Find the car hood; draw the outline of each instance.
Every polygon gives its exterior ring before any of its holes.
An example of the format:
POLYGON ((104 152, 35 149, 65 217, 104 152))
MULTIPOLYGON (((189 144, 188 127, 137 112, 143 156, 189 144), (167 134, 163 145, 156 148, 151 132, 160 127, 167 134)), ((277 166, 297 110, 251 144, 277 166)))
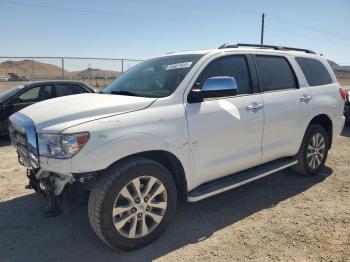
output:
POLYGON ((37 132, 48 132, 56 133, 72 126, 80 124, 98 119, 139 110, 146 108, 154 102, 157 98, 151 98, 104 94, 81 94, 79 95, 75 95, 56 98, 37 103, 21 110, 20 113, 24 114, 32 119, 36 127, 37 132))

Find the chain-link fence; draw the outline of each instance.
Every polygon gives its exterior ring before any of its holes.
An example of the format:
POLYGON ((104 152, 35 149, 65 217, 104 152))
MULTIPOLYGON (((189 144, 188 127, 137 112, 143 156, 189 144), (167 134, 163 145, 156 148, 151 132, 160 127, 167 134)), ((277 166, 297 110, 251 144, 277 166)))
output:
POLYGON ((0 57, 0 93, 12 87, 29 81, 50 80, 57 80, 61 79, 68 80, 77 80, 98 88, 103 88, 116 78, 123 72, 134 65, 142 61, 143 60, 127 59, 101 58, 60 57, 0 57))

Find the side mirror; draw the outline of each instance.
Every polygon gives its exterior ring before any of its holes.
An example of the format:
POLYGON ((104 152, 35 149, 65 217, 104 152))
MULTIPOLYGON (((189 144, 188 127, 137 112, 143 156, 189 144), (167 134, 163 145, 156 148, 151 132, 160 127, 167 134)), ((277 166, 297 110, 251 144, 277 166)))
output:
POLYGON ((238 91, 238 86, 236 80, 232 77, 228 77, 225 76, 221 77, 213 77, 209 78, 205 81, 203 85, 202 90, 198 89, 193 89, 190 94, 189 98, 189 102, 191 103, 195 103, 202 102, 204 98, 213 98, 218 97, 233 96, 237 95, 238 91))

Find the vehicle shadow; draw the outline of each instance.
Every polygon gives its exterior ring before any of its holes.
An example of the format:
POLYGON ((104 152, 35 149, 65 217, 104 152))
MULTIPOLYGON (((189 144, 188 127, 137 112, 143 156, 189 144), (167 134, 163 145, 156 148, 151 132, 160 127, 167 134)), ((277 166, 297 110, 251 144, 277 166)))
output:
POLYGON ((0 136, 0 147, 10 146, 10 140, 9 136, 0 136))
POLYGON ((64 202, 64 212, 61 216, 54 218, 44 218, 42 214, 46 204, 37 194, 31 194, 0 203, 0 261, 24 261, 28 259, 36 261, 150 261, 161 257, 184 246, 204 240, 219 230, 264 209, 272 207, 286 199, 303 192, 326 179, 332 173, 332 169, 326 167, 322 174, 312 177, 300 176, 289 170, 277 173, 241 187, 199 202, 183 204, 179 209, 173 222, 165 233, 154 243, 142 249, 128 252, 116 251, 108 247, 95 236, 89 224, 86 205, 64 202))
POLYGON ((350 137, 350 126, 345 126, 343 130, 342 131, 341 136, 348 137, 350 137))

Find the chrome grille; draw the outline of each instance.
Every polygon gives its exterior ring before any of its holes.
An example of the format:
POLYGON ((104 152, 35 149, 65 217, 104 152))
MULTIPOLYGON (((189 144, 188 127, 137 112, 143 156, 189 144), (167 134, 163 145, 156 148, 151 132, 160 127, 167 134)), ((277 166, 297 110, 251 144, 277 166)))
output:
POLYGON ((10 117, 9 126, 9 132, 11 140, 12 145, 16 148, 20 158, 27 167, 36 169, 39 168, 38 154, 37 147, 37 141, 34 123, 33 123, 31 119, 24 115, 20 113, 16 113, 10 117))

